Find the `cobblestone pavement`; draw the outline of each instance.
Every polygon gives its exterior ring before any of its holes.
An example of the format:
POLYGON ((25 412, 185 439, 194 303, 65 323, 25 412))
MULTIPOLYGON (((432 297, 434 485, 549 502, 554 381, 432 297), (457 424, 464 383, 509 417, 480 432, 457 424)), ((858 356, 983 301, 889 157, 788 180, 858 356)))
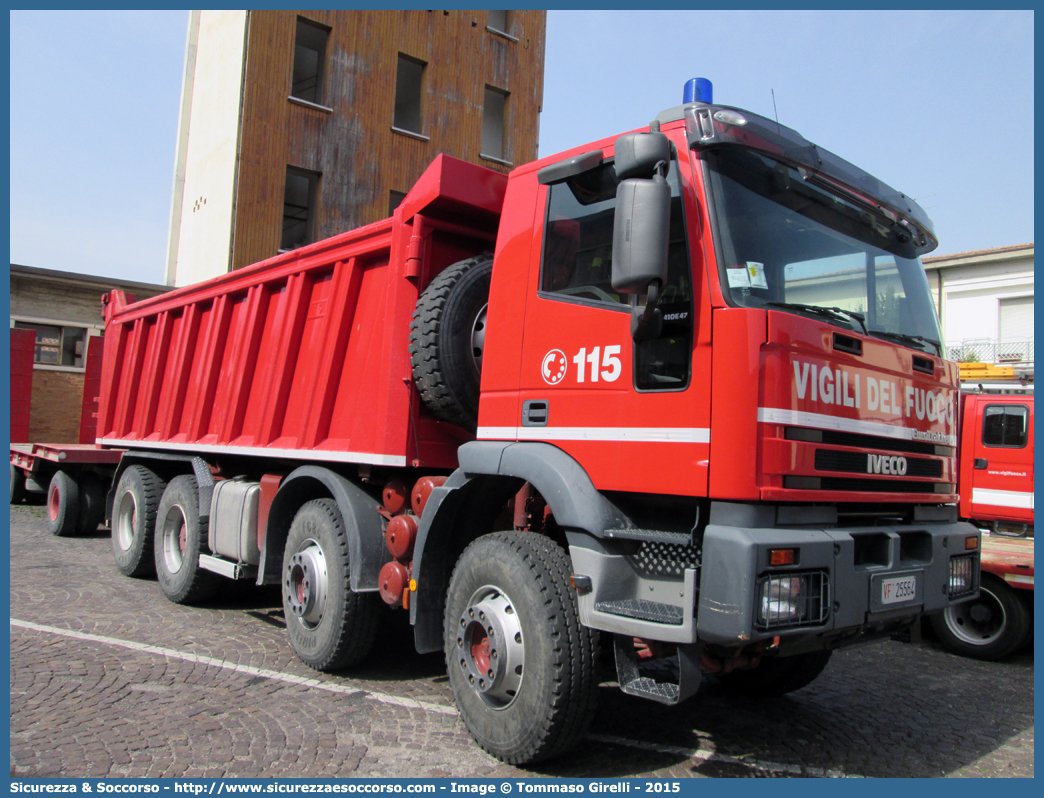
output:
POLYGON ((537 775, 586 777, 797 776, 839 775, 876 777, 981 776, 1033 776, 1033 657, 1030 651, 1003 663, 983 663, 951 656, 931 644, 878 643, 837 654, 814 685, 777 700, 727 699, 710 677, 695 697, 675 708, 633 698, 605 685, 592 734, 572 755, 526 771, 502 764, 477 748, 455 714, 440 655, 416 655, 404 613, 389 613, 375 652, 363 666, 338 676, 318 675, 296 660, 284 635, 278 592, 230 583, 208 607, 180 607, 165 600, 154 581, 123 578, 114 570, 107 531, 85 538, 53 538, 47 532, 40 507, 11 507, 11 773, 18 776, 493 777, 537 775))

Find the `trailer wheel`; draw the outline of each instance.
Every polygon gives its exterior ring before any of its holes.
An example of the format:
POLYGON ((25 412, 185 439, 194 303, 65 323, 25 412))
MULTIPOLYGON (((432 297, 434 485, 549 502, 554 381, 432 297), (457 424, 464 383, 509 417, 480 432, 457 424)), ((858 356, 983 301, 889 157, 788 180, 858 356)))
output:
POLYGON ((105 511, 105 486, 100 476, 89 472, 82 475, 79 484, 80 490, 79 521, 77 527, 77 534, 90 534, 95 532, 100 524, 104 521, 105 511))
POLYGON ((115 563, 119 571, 126 576, 138 577, 150 575, 154 572, 153 541, 157 511, 166 483, 152 471, 141 465, 129 466, 121 477, 114 495, 112 515, 112 543, 115 563))
POLYGON ((493 256, 485 254, 452 264, 433 279, 418 300, 411 324, 409 349, 414 379, 421 397, 430 411, 438 418, 472 431, 477 427, 480 375, 493 256))
POLYGON ((26 480, 25 475, 21 468, 11 464, 10 467, 10 502, 12 505, 22 503, 26 498, 26 480))
POLYGON ((930 618, 933 628, 945 648, 953 653, 972 658, 989 661, 1004 658, 1019 648, 1027 641, 1031 626, 1029 610, 1018 594, 1000 578, 986 572, 982 573, 979 598, 952 606, 930 618))
POLYGON ((48 527, 52 535, 60 537, 71 536, 77 529, 80 505, 79 488, 75 480, 66 472, 59 470, 53 475, 48 489, 47 500, 47 513, 48 527))
POLYGON ((832 651, 816 651, 785 657, 764 657, 757 667, 747 670, 739 670, 717 677, 724 691, 734 694, 760 698, 776 697, 798 690, 812 683, 824 670, 832 655, 832 651))
POLYGON ((305 664, 319 671, 333 671, 356 664, 369 654, 376 636, 379 606, 377 592, 356 593, 351 590, 348 543, 344 522, 335 500, 318 498, 303 505, 296 515, 290 529, 284 554, 282 574, 284 611, 288 633, 294 651, 305 664))
POLYGON ((166 598, 175 603, 182 604, 201 603, 211 598, 219 586, 216 575, 199 567, 199 558, 208 529, 209 521, 208 517, 200 517, 198 503, 198 485, 194 476, 182 475, 172 479, 164 491, 157 511, 154 544, 154 561, 159 585, 166 598))
POLYGON ((458 710, 468 730, 483 749, 508 764, 524 764, 554 757, 573 747, 584 736, 593 716, 597 697, 598 632, 581 626, 575 594, 569 587, 570 564, 565 552, 549 538, 526 532, 501 532, 479 538, 464 551, 452 575, 447 597, 444 631, 446 656, 450 682, 458 710))

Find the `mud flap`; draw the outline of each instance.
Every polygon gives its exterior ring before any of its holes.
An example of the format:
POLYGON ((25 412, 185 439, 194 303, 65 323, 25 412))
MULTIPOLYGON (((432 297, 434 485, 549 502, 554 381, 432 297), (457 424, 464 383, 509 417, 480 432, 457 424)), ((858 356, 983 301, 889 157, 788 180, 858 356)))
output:
POLYGON ((618 634, 614 638, 615 656, 618 681, 623 692, 669 705, 677 704, 696 693, 701 683, 702 673, 700 666, 703 643, 678 644, 676 657, 655 660, 651 663, 640 663, 635 648, 633 638, 618 634))

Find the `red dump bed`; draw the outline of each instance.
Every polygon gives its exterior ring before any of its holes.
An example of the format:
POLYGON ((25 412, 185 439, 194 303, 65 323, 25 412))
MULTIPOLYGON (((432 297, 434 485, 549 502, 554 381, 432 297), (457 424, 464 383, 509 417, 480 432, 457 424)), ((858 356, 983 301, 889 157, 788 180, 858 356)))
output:
POLYGON ((98 443, 125 448, 209 452, 402 466, 454 467, 458 445, 470 436, 465 431, 427 416, 412 381, 408 350, 409 324, 418 294, 437 273, 454 262, 493 249, 506 185, 505 175, 445 156, 436 158, 391 218, 278 256, 224 276, 130 305, 118 290, 106 297, 106 334, 98 423, 98 443))

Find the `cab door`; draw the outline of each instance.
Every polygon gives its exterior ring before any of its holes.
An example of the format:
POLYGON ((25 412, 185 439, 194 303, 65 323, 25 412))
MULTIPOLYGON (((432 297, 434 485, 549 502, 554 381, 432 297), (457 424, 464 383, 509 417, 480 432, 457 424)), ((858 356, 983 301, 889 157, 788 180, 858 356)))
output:
POLYGON ((978 397, 975 418, 976 429, 972 475, 972 518, 986 520, 1000 519, 1032 524, 1034 507, 1033 476, 1033 424, 1032 401, 985 397, 978 397))
POLYGON ((653 340, 633 342, 629 298, 614 290, 611 283, 612 246, 617 180, 611 160, 592 170, 544 187, 542 239, 531 264, 520 379, 519 439, 546 441, 564 449, 582 464, 598 489, 691 495, 706 495, 709 442, 709 384, 695 375, 709 374, 709 341, 705 347, 695 345, 696 310, 705 300, 705 279, 695 280, 683 198, 683 176, 674 160, 667 177, 672 189, 668 282, 659 305, 664 320, 661 334, 653 340), (701 353, 694 367, 694 350, 701 353))

